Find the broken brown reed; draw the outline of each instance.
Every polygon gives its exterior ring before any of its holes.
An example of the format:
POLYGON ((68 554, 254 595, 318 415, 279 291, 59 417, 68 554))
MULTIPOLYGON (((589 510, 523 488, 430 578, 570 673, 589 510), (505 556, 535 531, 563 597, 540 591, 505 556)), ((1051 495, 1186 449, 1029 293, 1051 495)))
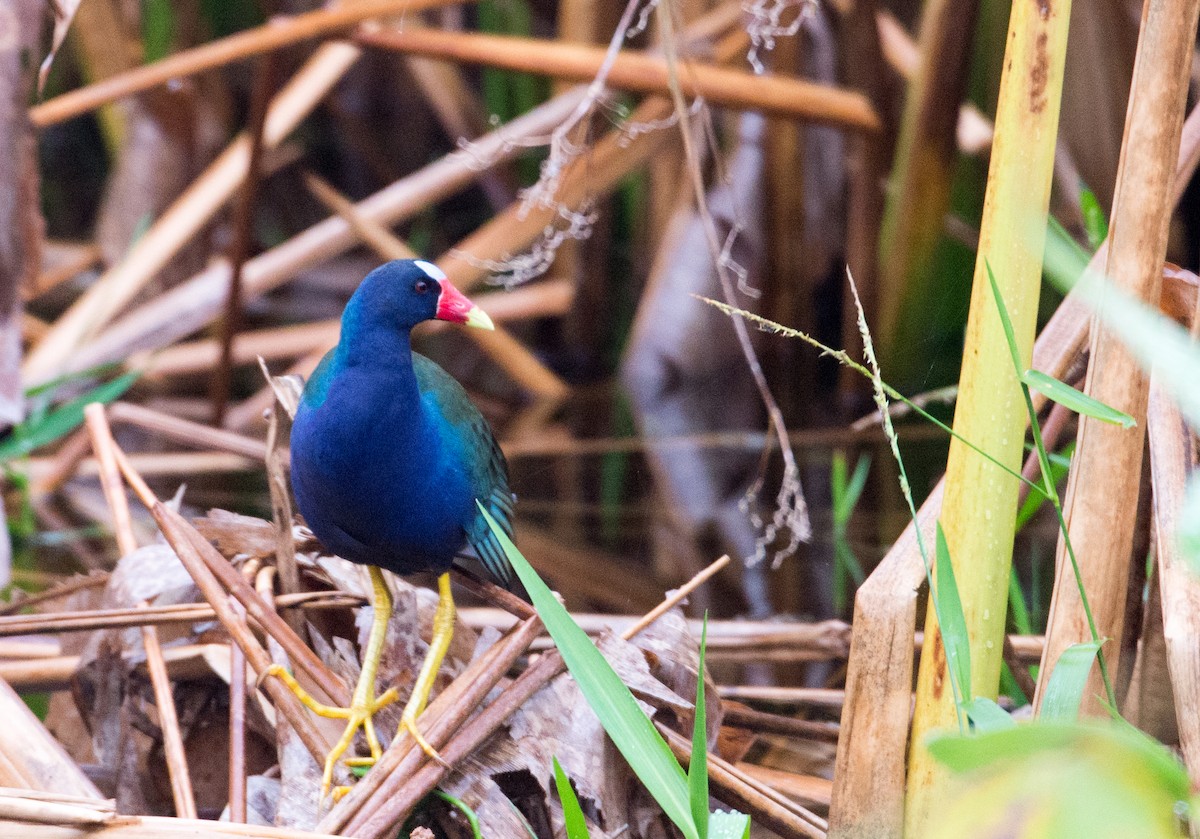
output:
POLYGON ((226 304, 225 316, 221 323, 219 340, 221 347, 219 362, 212 372, 211 391, 213 405, 212 424, 218 427, 222 424, 230 396, 232 372, 232 341, 242 325, 242 274, 245 261, 250 257, 253 246, 253 212, 261 183, 264 176, 262 164, 265 122, 270 96, 274 87, 277 63, 273 55, 267 54, 260 59, 251 96, 249 122, 250 149, 247 165, 247 172, 234 213, 234 236, 229 248, 231 268, 226 304))
MULTIPOLYGON (((30 634, 86 631, 154 625, 201 623, 215 619, 216 615, 211 605, 201 602, 174 605, 50 612, 36 614, 0 616, 0 638, 30 634)), ((326 591, 278 595, 273 602, 282 608, 329 609, 353 608, 364 604, 364 598, 344 592, 326 591)), ((55 597, 87 587, 102 586, 107 578, 99 575, 94 582, 89 577, 45 595, 55 597)), ((30 596, 11 608, 20 608, 38 602, 38 596, 30 596)))
MULTIPOLYGON (((247 818, 246 743, 245 733, 247 684, 245 655, 237 644, 232 644, 230 652, 229 707, 228 723, 229 729, 228 771, 228 803, 231 823, 245 823, 247 818)), ((230 605, 239 618, 245 619, 244 610, 236 600, 230 597, 230 605)))
POLYGON ((17 611, 45 601, 64 597, 86 589, 102 587, 107 584, 109 573, 105 571, 95 571, 86 576, 82 575, 53 586, 47 590, 32 594, 25 594, 19 590, 14 590, 11 601, 0 606, 0 616, 9 615, 17 611))
POLYGON ((58 96, 30 108, 29 117, 35 127, 43 128, 88 112, 105 104, 167 83, 221 67, 231 63, 344 31, 366 20, 448 4, 426 0, 363 0, 289 17, 274 17, 264 25, 177 53, 162 60, 111 76, 93 84, 58 96))
POLYGON ((1177 408, 1156 377, 1151 375, 1147 418, 1154 507, 1154 522, 1163 632, 1183 758, 1193 785, 1200 781, 1200 650, 1196 643, 1200 626, 1200 581, 1180 550, 1178 533, 1189 479, 1194 483, 1198 465, 1195 440, 1177 408))
MULTIPOLYGON (((165 537, 235 643, 241 648, 254 671, 261 678, 273 662, 244 621, 230 606, 227 593, 228 577, 220 582, 213 566, 228 570, 239 585, 228 587, 250 614, 254 615, 263 627, 290 655, 294 650, 307 652, 308 656, 299 655, 292 658, 332 700, 339 701, 347 691, 299 640, 285 623, 271 612, 274 622, 264 618, 268 609, 225 560, 178 514, 163 505, 131 466, 118 446, 113 449, 125 479, 153 515, 165 537), (328 686, 341 688, 341 695, 331 694, 328 686)), ((322 762, 329 746, 293 693, 279 679, 266 679, 262 686, 280 712, 293 727, 315 760, 322 762)))
MULTIPOLYGON (((872 133, 880 129, 880 119, 866 97, 857 92, 778 75, 757 75, 750 72, 691 63, 678 74, 685 96, 702 98, 713 105, 803 119, 872 133)), ((567 81, 590 83, 605 65, 607 49, 580 44, 559 43, 542 39, 425 29, 364 31, 355 36, 360 44, 412 54, 480 64, 548 76, 567 81)), ((605 81, 609 88, 662 96, 668 95, 670 68, 662 57, 632 50, 622 50, 610 66, 605 81)))
POLYGON ((165 437, 183 445, 201 448, 213 448, 265 462, 268 450, 264 441, 188 420, 128 402, 115 402, 109 408, 109 415, 114 423, 125 423, 165 437))
POLYGON ((776 734, 787 736, 836 742, 839 735, 840 727, 838 723, 815 720, 808 720, 745 708, 729 703, 722 703, 722 725, 752 729, 755 733, 776 734))
MULTIPOLYGON (((146 658, 146 665, 155 698, 172 796, 177 816, 185 818, 196 818, 197 811, 172 689, 157 632, 153 625, 143 624, 140 629, 146 658)), ((95 454, 100 464, 100 481, 114 521, 114 531, 121 556, 128 556, 138 549, 125 490, 117 463, 114 443, 103 406, 97 402, 85 407, 85 420, 95 454)), ((144 601, 138 607, 144 609, 147 605, 144 601)))
MULTIPOLYGON (((283 593, 298 593, 300 589, 300 577, 296 559, 293 532, 293 517, 287 471, 287 452, 286 435, 280 435, 279 426, 282 421, 278 409, 271 409, 268 424, 266 467, 272 510, 272 521, 275 531, 275 559, 280 588, 283 593)), ((307 638, 305 623, 301 616, 292 609, 285 613, 285 619, 300 638, 307 638)), ((271 598, 264 598, 264 602, 275 603, 271 598)), ((264 593, 260 587, 260 596, 264 593)))
POLYGON ((136 839, 180 839, 184 837, 204 837, 208 839, 337 839, 328 835, 293 829, 212 821, 117 814, 114 801, 83 796, 40 794, 15 789, 0 789, 0 832, 8 839, 136 839))
POLYGON ((842 708, 848 692, 839 689, 786 687, 748 685, 722 685, 717 687, 720 698, 743 702, 754 702, 805 705, 834 709, 842 708))

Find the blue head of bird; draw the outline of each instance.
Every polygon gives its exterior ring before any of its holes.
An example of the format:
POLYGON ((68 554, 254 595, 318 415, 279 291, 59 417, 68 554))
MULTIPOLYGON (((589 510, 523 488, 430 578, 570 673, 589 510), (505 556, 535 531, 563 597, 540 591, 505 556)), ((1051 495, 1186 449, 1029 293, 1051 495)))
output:
POLYGON ((407 331, 423 321, 437 319, 490 330, 494 328, 489 316, 454 287, 440 268, 425 260, 406 260, 388 262, 371 271, 358 287, 347 306, 343 321, 344 326, 372 331, 377 328, 407 331))

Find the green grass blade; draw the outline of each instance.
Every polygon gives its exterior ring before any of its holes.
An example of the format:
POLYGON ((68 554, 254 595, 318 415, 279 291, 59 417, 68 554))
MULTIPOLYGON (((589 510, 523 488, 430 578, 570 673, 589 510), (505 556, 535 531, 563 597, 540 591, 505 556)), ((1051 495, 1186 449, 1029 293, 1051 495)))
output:
POLYGON ((1021 373, 1021 380, 1032 389, 1038 391, 1051 400, 1077 413, 1089 416, 1104 422, 1127 428, 1135 427, 1136 421, 1132 416, 1109 406, 1066 384, 1040 371, 1029 369, 1021 373))
POLYGON ((1014 728, 1016 724, 1012 717, 995 702, 987 697, 977 697, 965 705, 965 710, 973 726, 973 730, 979 734, 1014 728))
MULTIPOLYGON (((1045 493, 1031 493, 1027 495, 1025 500, 1018 511, 1016 521, 1016 532, 1021 532, 1024 528, 1051 498, 1045 493)), ((1050 484, 1057 487, 1061 484, 1068 474, 1070 463, 1070 455, 1074 452, 1075 442, 1073 441, 1063 448, 1066 457, 1054 452, 1049 452, 1047 460, 1051 470, 1051 477, 1050 484)))
POLYGON ((691 813, 686 776, 668 746, 609 663, 533 569, 483 506, 477 504, 505 552, 586 700, 599 719, 603 727, 648 792, 687 839, 701 839, 691 813))
POLYGON ((462 800, 439 789, 434 789, 432 794, 458 810, 466 820, 471 831, 472 839, 482 839, 479 819, 477 813, 462 800))
POLYGON ((1098 249, 1108 236, 1108 223, 1103 210, 1095 194, 1088 187, 1082 187, 1079 198, 1080 207, 1085 229, 1090 247, 1094 251, 1098 249))
POLYGON ((1019 634, 1027 635, 1032 634, 1032 620, 1019 581, 1015 567, 1010 571, 1009 600, 1009 611, 1015 631, 1019 634))
POLYGON ((749 839, 751 821, 748 815, 735 811, 713 811, 710 815, 708 839, 749 839))
POLYGON ((856 463, 853 474, 848 476, 848 471, 845 453, 839 450, 834 453, 831 466, 832 512, 835 525, 847 525, 863 491, 870 466, 870 456, 862 455, 856 463))
POLYGON ((1193 429, 1200 429, 1200 346, 1192 340, 1187 330, 1097 273, 1085 271, 1086 265, 1063 243, 1047 240, 1046 263, 1055 265, 1055 271, 1047 271, 1047 276, 1066 291, 1072 284, 1070 277, 1079 277, 1075 285, 1082 297, 1129 350, 1145 371, 1153 370, 1156 378, 1179 408, 1185 419, 1193 429))
POLYGON ((141 374, 135 370, 99 386, 52 411, 36 422, 17 426, 9 437, 0 442, 0 462, 23 456, 68 434, 84 422, 84 408, 92 402, 108 403, 118 398, 128 390, 141 374))
POLYGON ((567 839, 590 839, 585 817, 576 795, 568 779, 556 757, 552 757, 555 781, 563 812, 567 839))
POLYGON ((939 520, 937 525, 936 542, 936 573, 935 577, 939 624, 945 648, 948 666, 954 670, 958 681, 964 706, 969 706, 971 699, 971 673, 969 639, 965 617, 944 532, 939 520))
POLYGON ((1182 557, 1193 574, 1200 575, 1200 473, 1189 480, 1183 506, 1180 512, 1180 523, 1176 535, 1182 557))
POLYGON ((1014 329, 1004 300, 989 263, 985 261, 985 266, 989 281, 1008 347, 1012 357, 1014 369, 1018 371, 1024 369, 1015 337, 1014 329))
POLYGON ((1094 642, 1076 643, 1063 651, 1050 675, 1039 715, 1040 720, 1055 722, 1071 722, 1077 719, 1089 675, 1101 645, 1094 642))
POLYGON ((64 374, 26 389, 25 394, 26 398, 31 400, 37 397, 50 393, 66 384, 78 382, 93 378, 98 378, 117 371, 123 366, 123 362, 110 362, 90 367, 80 371, 64 374))
POLYGON ((687 777, 692 816, 698 833, 701 839, 707 839, 709 814, 708 806, 709 796, 707 753, 707 736, 704 675, 705 671, 705 656, 707 636, 707 611, 704 616, 699 654, 698 676, 696 693, 691 757, 688 768, 687 777))

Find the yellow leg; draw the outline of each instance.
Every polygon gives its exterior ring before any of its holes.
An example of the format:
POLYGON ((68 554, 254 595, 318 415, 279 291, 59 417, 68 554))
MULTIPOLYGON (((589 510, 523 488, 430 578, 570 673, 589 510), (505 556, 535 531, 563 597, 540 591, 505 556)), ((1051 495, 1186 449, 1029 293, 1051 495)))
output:
POLYGON ((452 594, 449 573, 444 573, 438 577, 439 600, 433 623, 433 633, 427 654, 423 662, 411 696, 403 712, 400 728, 409 732, 427 756, 441 763, 446 763, 418 729, 417 719, 425 708, 442 662, 452 640, 455 622, 456 610, 452 594))
MULTIPOLYGON (((374 615, 360 675, 349 708, 334 707, 318 702, 299 685, 291 674, 278 665, 273 665, 264 672, 263 678, 273 675, 283 680, 305 706, 320 716, 347 719, 347 724, 342 735, 327 757, 322 780, 321 801, 325 799, 332 783, 333 772, 338 760, 350 746, 358 729, 363 728, 371 753, 370 764, 378 759, 382 752, 372 721, 372 715, 381 708, 395 701, 399 697, 394 687, 374 698, 374 689, 388 621, 392 612, 392 601, 381 570, 373 566, 368 566, 373 587, 374 615)), ((355 761, 361 765, 368 761, 364 760, 355 761)))

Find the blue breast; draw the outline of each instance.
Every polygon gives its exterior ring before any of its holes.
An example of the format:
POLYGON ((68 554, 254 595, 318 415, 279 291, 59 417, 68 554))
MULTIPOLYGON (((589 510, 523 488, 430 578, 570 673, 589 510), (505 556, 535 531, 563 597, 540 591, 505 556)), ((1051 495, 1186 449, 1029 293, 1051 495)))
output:
POLYGON ((366 368, 340 369, 317 399, 304 399, 296 416, 292 436, 292 477, 298 508, 317 537, 332 551, 354 562, 380 566, 401 574, 447 570, 456 554, 464 548, 477 513, 469 442, 439 409, 436 400, 420 393, 410 366, 408 371, 366 368))

